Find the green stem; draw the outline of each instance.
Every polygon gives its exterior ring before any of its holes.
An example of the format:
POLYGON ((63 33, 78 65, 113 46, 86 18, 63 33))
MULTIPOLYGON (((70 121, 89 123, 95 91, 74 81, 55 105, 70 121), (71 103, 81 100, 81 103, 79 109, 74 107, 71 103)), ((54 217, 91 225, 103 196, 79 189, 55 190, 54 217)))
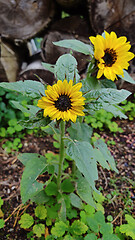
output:
POLYGON ((63 137, 64 139, 65 129, 65 122, 61 120, 60 125, 60 146, 59 161, 59 166, 57 180, 58 191, 61 191, 61 178, 63 169, 64 155, 64 141, 63 137))

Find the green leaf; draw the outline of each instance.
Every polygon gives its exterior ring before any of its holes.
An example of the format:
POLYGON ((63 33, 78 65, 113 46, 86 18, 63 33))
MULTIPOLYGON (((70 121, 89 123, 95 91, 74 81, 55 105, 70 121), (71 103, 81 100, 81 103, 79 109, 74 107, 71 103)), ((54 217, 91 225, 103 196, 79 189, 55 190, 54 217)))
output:
POLYGON ((50 206, 52 207, 47 207, 47 215, 49 218, 50 219, 56 219, 58 216, 58 212, 60 209, 60 203, 59 205, 57 204, 55 205, 50 206))
POLYGON ((54 73, 55 67, 55 65, 47 63, 42 62, 43 67, 47 70, 48 70, 53 73, 54 73))
POLYGON ((89 233, 91 234, 87 234, 84 239, 85 240, 97 240, 97 238, 95 234, 93 233, 89 233))
POLYGON ((73 237, 69 236, 71 235, 66 235, 63 240, 74 240, 73 237))
POLYGON ((28 162, 28 161, 32 160, 30 161, 36 162, 37 161, 38 163, 38 160, 43 162, 46 163, 46 158, 44 156, 37 153, 20 153, 18 156, 18 160, 20 160, 23 165, 26 166, 28 162))
POLYGON ((92 135, 93 129, 86 123, 81 123, 77 122, 75 123, 71 123, 71 127, 70 127, 66 130, 69 132, 70 136, 73 140, 84 141, 90 142, 90 140, 92 135))
POLYGON ((56 196, 58 192, 57 186, 56 183, 52 182, 51 182, 46 186, 45 191, 48 196, 56 195, 54 196, 56 196))
POLYGON ((41 237, 42 234, 45 234, 45 225, 40 223, 41 224, 37 224, 33 226, 33 233, 36 234, 37 237, 41 237))
POLYGON ((1 197, 0 198, 0 209, 3 204, 3 201, 1 197))
POLYGON ((105 223, 105 218, 104 214, 100 211, 97 211, 94 216, 95 219, 100 226, 104 223, 105 223))
POLYGON ((43 204, 47 202, 48 202, 49 198, 49 196, 47 196, 47 195, 44 190, 45 189, 42 190, 35 195, 31 198, 31 201, 36 203, 37 204, 43 204))
POLYGON ((41 97, 41 95, 45 95, 45 89, 43 84, 37 81, 27 80, 23 81, 20 81, 8 83, 4 82, 0 83, 0 87, 14 91, 21 93, 25 95, 30 95, 32 97, 41 97))
POLYGON ((40 219, 45 219, 47 216, 47 210, 44 205, 40 205, 36 207, 35 210, 35 216, 39 218, 40 219))
POLYGON ((0 219, 0 229, 4 227, 5 221, 2 219, 0 219))
POLYGON ((72 229, 73 234, 77 235, 81 235, 85 233, 86 233, 86 232, 88 229, 87 225, 86 225, 82 222, 80 220, 76 220, 72 223, 71 227, 71 231, 72 229))
POLYGON ((128 236, 133 237, 131 238, 135 239, 135 219, 131 216, 127 214, 125 214, 125 218, 128 223, 126 224, 121 225, 120 228, 120 232, 123 233, 124 233, 128 236))
POLYGON ((39 107, 32 105, 27 105, 27 107, 26 109, 23 105, 16 101, 11 101, 15 107, 25 113, 29 113, 27 114, 31 115, 31 117, 36 115, 35 114, 39 111, 39 107))
POLYGON ((33 224, 34 222, 34 221, 33 217, 26 213, 24 213, 21 217, 21 219, 19 221, 20 227, 26 229, 30 228, 33 224))
POLYGON ((70 198, 72 206, 73 206, 80 209, 82 208, 82 202, 80 198, 74 193, 71 193, 70 196, 70 198))
POLYGON ((115 161, 113 157, 108 149, 106 144, 100 139, 98 139, 95 143, 94 141, 94 145, 96 149, 102 153, 103 157, 102 156, 102 161, 100 161, 101 159, 99 160, 98 158, 97 160, 104 168, 105 164, 106 166, 105 161, 108 161, 109 164, 111 169, 115 171, 117 174, 118 172, 118 171, 115 165, 115 161), (104 160, 105 160, 103 164, 103 158, 104 156, 104 160))
POLYGON ((100 194, 94 191, 93 190, 93 196, 94 198, 98 203, 102 203, 105 199, 105 198, 102 194, 101 192, 100 194))
POLYGON ((65 199, 62 197, 59 202, 61 203, 61 205, 60 210, 58 215, 60 220, 64 222, 66 222, 66 206, 65 199))
POLYGON ((27 121, 23 120, 19 121, 19 123, 22 127, 30 129, 37 128, 39 128, 47 126, 51 121, 49 117, 40 118, 36 117, 33 117, 28 120, 27 121))
POLYGON ((76 179, 77 187, 77 193, 83 201, 84 201, 88 204, 94 207, 95 209, 95 204, 92 197, 92 189, 89 184, 87 180, 83 177, 81 173, 80 174, 78 170, 77 177, 77 181, 76 179))
POLYGON ((55 77, 59 80, 65 81, 63 80, 67 79, 67 81, 70 81, 71 79, 74 80, 75 78, 77 83, 80 77, 78 73, 77 66, 77 62, 75 58, 70 54, 65 54, 61 56, 60 56, 57 61, 55 67, 55 77))
POLYGON ((123 109, 116 105, 111 105, 111 107, 108 105, 106 105, 103 107, 104 109, 105 110, 108 112, 111 112, 114 116, 115 117, 119 117, 121 119, 122 118, 127 119, 128 118, 122 111, 123 109))
POLYGON ((113 80, 105 79, 101 79, 100 81, 102 89, 103 88, 112 88, 117 89, 115 82, 111 81, 113 80))
POLYGON ((74 191, 74 187, 70 180, 71 179, 66 179, 62 182, 61 187, 62 191, 68 193, 70 193, 74 191))
POLYGON ((94 154, 93 149, 90 143, 84 141, 80 142, 79 141, 75 141, 73 142, 69 142, 67 149, 67 155, 73 159, 76 163, 76 165, 79 170, 85 177, 88 182, 93 189, 96 190, 94 181, 98 179, 98 175, 96 161, 93 154, 94 154))
POLYGON ((58 237, 62 237, 65 233, 66 229, 67 231, 67 225, 62 221, 58 221, 60 222, 56 222, 54 227, 52 227, 51 232, 52 234, 58 237))
POLYGON ((85 97, 87 102, 91 101, 90 102, 91 106, 93 104, 100 104, 100 105, 107 104, 117 104, 123 101, 130 95, 131 95, 131 92, 128 91, 123 89, 119 90, 110 88, 101 88, 103 89, 96 90, 92 90, 85 94, 84 93, 84 97, 85 97), (95 102, 96 100, 96 103, 95 102))
POLYGON ((130 76, 126 70, 123 70, 124 74, 124 77, 120 75, 118 75, 120 78, 132 84, 135 84, 135 80, 133 80, 131 76, 130 76))
POLYGON ((114 240, 120 240, 120 238, 113 234, 108 234, 110 233, 106 234, 103 236, 103 240, 109 240, 107 239, 114 240))
POLYGON ((86 219, 86 221, 88 225, 93 232, 98 233, 99 232, 99 228, 98 223, 95 219, 94 217, 88 216, 86 219))
POLYGON ((101 227, 100 228, 100 233, 104 234, 102 235, 108 234, 106 235, 111 234, 113 233, 113 224, 109 223, 104 223, 106 222, 102 223, 101 227))
POLYGON ((74 39, 65 39, 67 40, 62 40, 57 42, 53 42, 53 44, 57 46, 71 49, 78 52, 82 53, 86 55, 91 55, 95 54, 93 52, 93 48, 90 44, 86 44, 81 41, 74 39))
MULTIPOLYGON (((40 155, 38 155, 38 156, 33 153, 33 157, 31 154, 31 157, 29 161, 27 161, 24 171, 22 176, 21 185, 21 192, 22 202, 24 203, 28 200, 30 199, 43 189, 43 184, 36 181, 37 178, 42 171, 47 167, 46 158, 44 157, 40 157, 40 155)), ((22 157, 23 159, 23 155, 22 153, 22 157)))

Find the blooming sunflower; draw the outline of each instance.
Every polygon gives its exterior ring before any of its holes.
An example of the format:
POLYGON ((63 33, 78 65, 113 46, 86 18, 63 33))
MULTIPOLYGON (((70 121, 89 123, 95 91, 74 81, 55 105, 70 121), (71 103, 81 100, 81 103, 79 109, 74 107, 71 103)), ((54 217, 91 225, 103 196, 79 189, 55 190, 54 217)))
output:
POLYGON ((129 64, 128 61, 130 61, 133 57, 134 59, 134 55, 132 52, 128 52, 131 47, 130 42, 127 42, 127 38, 123 36, 118 38, 114 31, 110 33, 110 34, 105 31, 105 37, 98 35, 94 38, 93 36, 89 38, 92 43, 94 46, 94 56, 97 61, 98 68, 99 68, 97 76, 97 78, 100 78, 104 73, 104 75, 107 79, 111 79, 113 81, 117 78, 116 74, 124 76, 123 68, 124 69, 128 69, 129 64))
POLYGON ((46 90, 45 91, 45 95, 47 96, 42 97, 38 102, 37 106, 43 109, 44 109, 44 118, 48 115, 51 119, 51 120, 55 119, 59 120, 60 119, 64 119, 62 120, 67 121, 71 120, 74 122, 76 122, 77 115, 82 116, 84 116, 83 108, 85 98, 83 97, 82 96, 82 92, 78 90, 82 87, 82 83, 77 83, 77 84, 73 86, 73 82, 71 79, 68 84, 67 80, 63 80, 65 81, 58 80, 57 84, 55 84, 52 86, 48 85, 46 90))

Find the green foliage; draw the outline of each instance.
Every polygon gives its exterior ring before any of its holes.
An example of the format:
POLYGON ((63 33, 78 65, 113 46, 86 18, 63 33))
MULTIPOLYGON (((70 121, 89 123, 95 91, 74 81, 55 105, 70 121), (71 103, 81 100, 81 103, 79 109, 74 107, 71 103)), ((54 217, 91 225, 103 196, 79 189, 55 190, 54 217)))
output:
POLYGON ((76 220, 72 223, 71 227, 71 231, 73 234, 74 235, 81 235, 85 233, 86 233, 87 229, 88 231, 88 226, 87 226, 82 222, 80 220, 76 220))
POLYGON ((45 234, 45 228, 44 224, 43 224, 39 223, 41 224, 37 224, 33 226, 33 233, 36 234, 37 237, 41 237, 42 234, 45 234))
POLYGON ((3 201, 1 197, 0 198, 0 229, 4 227, 5 223, 4 219, 2 219, 4 216, 4 214, 1 208, 3 204, 3 201))
POLYGON ((40 205, 36 207, 35 210, 35 216, 42 220, 43 218, 44 220, 47 216, 47 209, 44 207, 46 206, 40 205))
POLYGON ((65 233, 65 232, 67 229, 67 224, 63 223, 65 222, 60 221, 58 222, 56 222, 54 227, 52 227, 51 232, 52 234, 58 237, 62 237, 65 233))
POLYGON ((34 220, 32 216, 26 213, 24 213, 21 217, 21 219, 19 221, 20 227, 26 229, 30 228, 33 224, 34 222, 34 220))
POLYGON ((128 223, 126 224, 121 225, 120 228, 119 227, 121 233, 125 233, 126 235, 131 237, 131 238, 135 239, 135 219, 130 215, 126 214, 125 217, 125 218, 128 223))

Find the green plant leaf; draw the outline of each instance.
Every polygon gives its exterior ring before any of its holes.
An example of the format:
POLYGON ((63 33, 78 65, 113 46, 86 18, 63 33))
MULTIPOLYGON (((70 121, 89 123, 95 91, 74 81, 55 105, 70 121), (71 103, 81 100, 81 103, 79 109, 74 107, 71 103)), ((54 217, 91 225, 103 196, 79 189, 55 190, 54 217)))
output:
POLYGON ((98 203, 102 203, 105 199, 105 198, 102 194, 101 192, 100 194, 94 191, 93 192, 93 196, 96 202, 97 200, 98 203))
POLYGON ((91 187, 90 186, 88 182, 82 175, 78 170, 78 173, 76 174, 77 178, 76 180, 77 186, 77 193, 83 201, 84 201, 88 204, 94 207, 94 208, 96 207, 92 197, 92 192, 93 192, 91 187))
POLYGON ((93 149, 90 143, 83 141, 82 142, 76 141, 71 141, 73 142, 69 142, 67 149, 67 155, 73 159, 76 163, 76 165, 79 170, 85 177, 88 182, 93 189, 97 191, 95 187, 95 185, 94 181, 98 179, 98 175, 96 161, 93 154, 94 154, 93 149))
POLYGON ((23 165, 26 166, 28 162, 28 161, 32 160, 30 161, 36 162, 37 161, 38 163, 38 160, 44 162, 45 165, 46 163, 46 158, 44 156, 37 153, 20 153, 18 156, 18 160, 20 160, 23 165))
POLYGON ((118 75, 120 78, 132 84, 135 84, 135 80, 133 80, 133 79, 128 73, 126 70, 123 70, 124 74, 124 77, 120 75, 118 75))
POLYGON ((35 216, 39 218, 40 219, 45 219, 47 216, 47 210, 44 205, 40 205, 36 207, 35 210, 35 216))
POLYGON ((33 224, 34 222, 34 220, 32 216, 26 213, 24 213, 21 217, 21 219, 19 221, 20 227, 26 229, 30 228, 33 224))
POLYGON ((113 80, 105 79, 101 79, 100 81, 102 89, 103 88, 112 88, 117 89, 115 82, 111 81, 113 80))
MULTIPOLYGON (((43 184, 36 181, 37 178, 42 171, 47 167, 46 158, 39 155, 38 156, 33 153, 31 156, 30 160, 26 162, 26 158, 25 161, 26 165, 24 171, 22 175, 21 184, 21 192, 22 202, 24 203, 28 200, 30 199, 43 189, 43 184)), ((23 158, 23 153, 22 155, 22 160, 23 158)))
POLYGON ((120 232, 123 233, 124 233, 128 236, 133 237, 131 238, 135 239, 135 219, 131 216, 127 214, 125 214, 125 218, 128 223, 126 224, 121 225, 120 228, 120 232))
POLYGON ((70 127, 66 130, 69 132, 70 136, 73 140, 84 141, 90 142, 90 140, 92 135, 93 129, 86 123, 81 123, 77 122, 75 123, 71 123, 71 127, 70 127))
POLYGON ((70 195, 70 199, 72 206, 73 206, 80 209, 82 208, 82 202, 80 198, 74 193, 71 193, 70 195))
POLYGON ((55 65, 47 63, 42 62, 43 67, 47 70, 48 70, 53 73, 54 73, 55 69, 55 65))
POLYGON ((56 183, 52 182, 51 182, 46 186, 45 191, 48 196, 56 195, 54 196, 56 196, 58 192, 57 186, 56 183))
POLYGON ((127 119, 128 117, 122 112, 122 108, 118 107, 120 106, 115 105, 111 105, 111 107, 108 105, 106 105, 103 107, 105 111, 106 110, 108 112, 112 113, 114 117, 119 117, 121 119, 122 118, 127 119))
POLYGON ((37 237, 41 237, 42 234, 45 234, 45 225, 40 223, 41 224, 37 224, 33 226, 33 233, 36 234, 37 237))
POLYGON ((95 104, 100 105, 107 104, 117 104, 123 101, 130 95, 131 95, 131 92, 128 91, 124 89, 119 90, 110 88, 101 88, 103 89, 96 90, 92 90, 85 94, 84 93, 84 98, 85 96, 87 102, 88 102, 90 101, 90 105, 94 104, 97 105, 95 104))
POLYGON ((0 83, 0 87, 21 93, 25 95, 28 95, 34 98, 34 97, 38 98, 36 97, 41 97, 41 95, 45 95, 45 89, 43 84, 37 81, 27 80, 23 81, 21 81, 8 83, 4 82, 0 83))
POLYGON ((107 239, 114 240, 120 240, 120 238, 113 234, 105 234, 102 239, 105 240, 109 240, 107 239))
POLYGON ((51 232, 52 234, 58 237, 62 237, 65 233, 66 229, 67 231, 67 225, 62 221, 58 221, 60 222, 56 222, 54 227, 52 227, 51 232))
POLYGON ((99 228, 98 223, 95 219, 94 217, 88 216, 86 219, 87 224, 93 232, 98 233, 99 232, 99 228))
POLYGON ((93 233, 89 233, 91 234, 87 234, 84 239, 85 240, 97 240, 97 238, 95 234, 93 233))
POLYGON ((100 161, 98 157, 97 162, 98 160, 101 165, 101 166, 106 167, 105 161, 107 161, 109 164, 111 169, 115 171, 117 174, 118 172, 118 171, 115 165, 115 161, 113 157, 108 149, 106 144, 100 139, 98 139, 95 143, 94 141, 94 145, 97 150, 100 151, 103 156, 101 159, 100 157, 100 161), (104 157, 104 159, 102 158, 104 157))
POLYGON ((33 117, 26 121, 27 120, 20 120, 19 123, 22 127, 30 129, 44 127, 48 125, 51 121, 49 117, 48 116, 43 118, 39 118, 34 116, 33 117))
POLYGON ((102 233, 104 235, 108 235, 113 233, 113 224, 109 223, 103 222, 100 228, 100 233, 102 233))
POLYGON ((91 55, 95 54, 93 52, 93 48, 90 44, 86 44, 81 41, 74 39, 65 39, 67 40, 62 40, 57 42, 53 42, 53 44, 57 46, 66 48, 71 49, 78 52, 82 53, 86 55, 91 55))
POLYGON ((39 107, 32 105, 27 105, 27 108, 26 108, 20 103, 16 101, 11 101, 15 107, 25 113, 25 112, 32 116, 36 116, 34 115, 39 111, 39 107))
POLYGON ((4 227, 5 221, 2 219, 0 219, 0 229, 4 227))
POLYGON ((61 56, 60 56, 57 61, 55 67, 55 74, 56 78, 61 80, 64 81, 64 79, 68 79, 66 80, 69 81, 72 79, 73 81, 75 78, 77 83, 80 77, 78 73, 77 66, 77 62, 75 58, 70 54, 65 54, 61 56))
POLYGON ((86 225, 82 222, 79 220, 74 220, 74 221, 71 226, 71 231, 72 229, 73 234, 77 235, 81 235, 85 233, 86 233, 86 232, 88 229, 87 225, 86 225))
POLYGON ((3 201, 1 197, 0 198, 0 209, 3 204, 3 201))
POLYGON ((72 236, 68 235, 66 235, 63 240, 74 240, 72 236))
POLYGON ((62 182, 61 187, 62 191, 68 193, 70 193, 74 191, 74 187, 70 180, 71 179, 66 179, 62 182))

